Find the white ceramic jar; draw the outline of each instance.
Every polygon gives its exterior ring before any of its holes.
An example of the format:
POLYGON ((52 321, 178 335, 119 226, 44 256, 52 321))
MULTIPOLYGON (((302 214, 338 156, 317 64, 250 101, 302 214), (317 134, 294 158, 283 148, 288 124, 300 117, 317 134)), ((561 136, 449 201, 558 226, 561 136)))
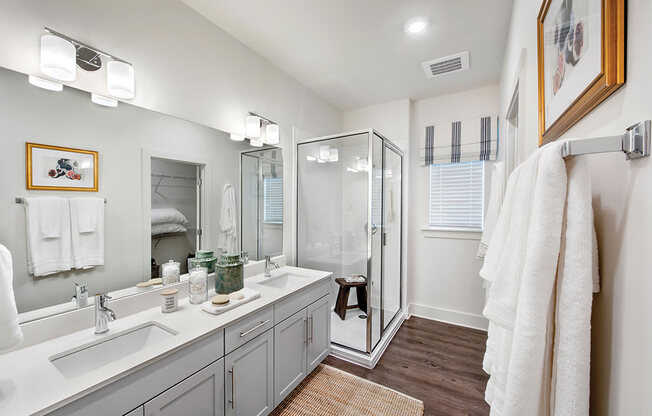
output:
POLYGON ((178 307, 178 289, 165 289, 160 292, 161 296, 161 311, 164 313, 169 313, 177 311, 178 307))

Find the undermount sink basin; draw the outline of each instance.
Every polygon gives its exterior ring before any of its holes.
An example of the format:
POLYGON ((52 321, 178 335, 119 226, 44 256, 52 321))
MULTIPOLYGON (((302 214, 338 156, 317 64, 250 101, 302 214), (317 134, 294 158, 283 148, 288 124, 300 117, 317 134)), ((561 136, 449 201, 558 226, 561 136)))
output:
POLYGON ((278 275, 274 275, 268 278, 263 279, 258 283, 261 285, 269 286, 281 289, 296 287, 301 286, 305 281, 306 277, 301 276, 289 273, 282 273, 278 275))
POLYGON ((59 372, 67 378, 74 378, 99 368, 174 336, 178 333, 155 322, 149 322, 138 326, 64 352, 53 356, 49 359, 59 372))

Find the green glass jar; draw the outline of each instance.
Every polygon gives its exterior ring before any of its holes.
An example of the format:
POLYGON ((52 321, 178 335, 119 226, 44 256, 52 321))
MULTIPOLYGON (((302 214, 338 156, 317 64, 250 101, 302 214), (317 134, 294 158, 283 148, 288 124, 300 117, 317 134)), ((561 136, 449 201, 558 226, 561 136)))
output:
POLYGON ((215 281, 215 289, 217 294, 228 294, 243 289, 244 285, 244 281, 243 277, 244 267, 243 263, 240 259, 239 255, 222 255, 216 266, 215 281))
POLYGON ((196 257, 188 259, 188 269, 190 270, 196 267, 203 267, 207 268, 209 274, 215 272, 215 267, 218 259, 214 256, 214 252, 209 250, 196 250, 196 257))

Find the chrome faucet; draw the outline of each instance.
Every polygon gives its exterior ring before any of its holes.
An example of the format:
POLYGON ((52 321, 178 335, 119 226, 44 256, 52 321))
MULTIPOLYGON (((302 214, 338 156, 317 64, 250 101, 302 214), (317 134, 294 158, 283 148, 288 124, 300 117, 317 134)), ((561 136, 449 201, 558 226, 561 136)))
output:
POLYGON ((271 261, 271 255, 265 255, 265 270, 264 277, 271 277, 271 266, 274 266, 277 270, 280 266, 276 263, 271 261))
POLYGON ((105 333, 109 330, 108 326, 108 322, 116 319, 115 313, 110 309, 106 307, 106 302, 112 298, 107 295, 101 294, 95 294, 95 334, 101 334, 105 333))

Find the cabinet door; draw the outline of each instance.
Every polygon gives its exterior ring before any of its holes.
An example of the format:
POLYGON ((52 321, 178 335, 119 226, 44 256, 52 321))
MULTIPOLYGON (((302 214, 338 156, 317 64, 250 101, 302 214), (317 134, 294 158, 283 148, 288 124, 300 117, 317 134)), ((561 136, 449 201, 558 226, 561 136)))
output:
POLYGON ((274 378, 275 382, 275 406, 278 406, 282 401, 306 376, 306 365, 307 323, 307 310, 303 309, 280 323, 275 327, 274 342, 275 372, 274 378))
POLYGON ((224 359, 220 359, 184 380, 175 386, 165 391, 153 399, 144 404, 144 416, 171 416, 184 415, 203 416, 224 415, 224 359))
POLYGON ((308 360, 307 364, 309 373, 316 368, 318 364, 326 358, 330 352, 330 313, 329 296, 326 296, 308 306, 307 310, 308 314, 308 345, 307 352, 308 360))
POLYGON ((226 414, 230 416, 263 416, 269 414, 274 409, 273 370, 274 348, 273 344, 274 330, 269 330, 232 352, 225 357, 225 394, 226 414))

